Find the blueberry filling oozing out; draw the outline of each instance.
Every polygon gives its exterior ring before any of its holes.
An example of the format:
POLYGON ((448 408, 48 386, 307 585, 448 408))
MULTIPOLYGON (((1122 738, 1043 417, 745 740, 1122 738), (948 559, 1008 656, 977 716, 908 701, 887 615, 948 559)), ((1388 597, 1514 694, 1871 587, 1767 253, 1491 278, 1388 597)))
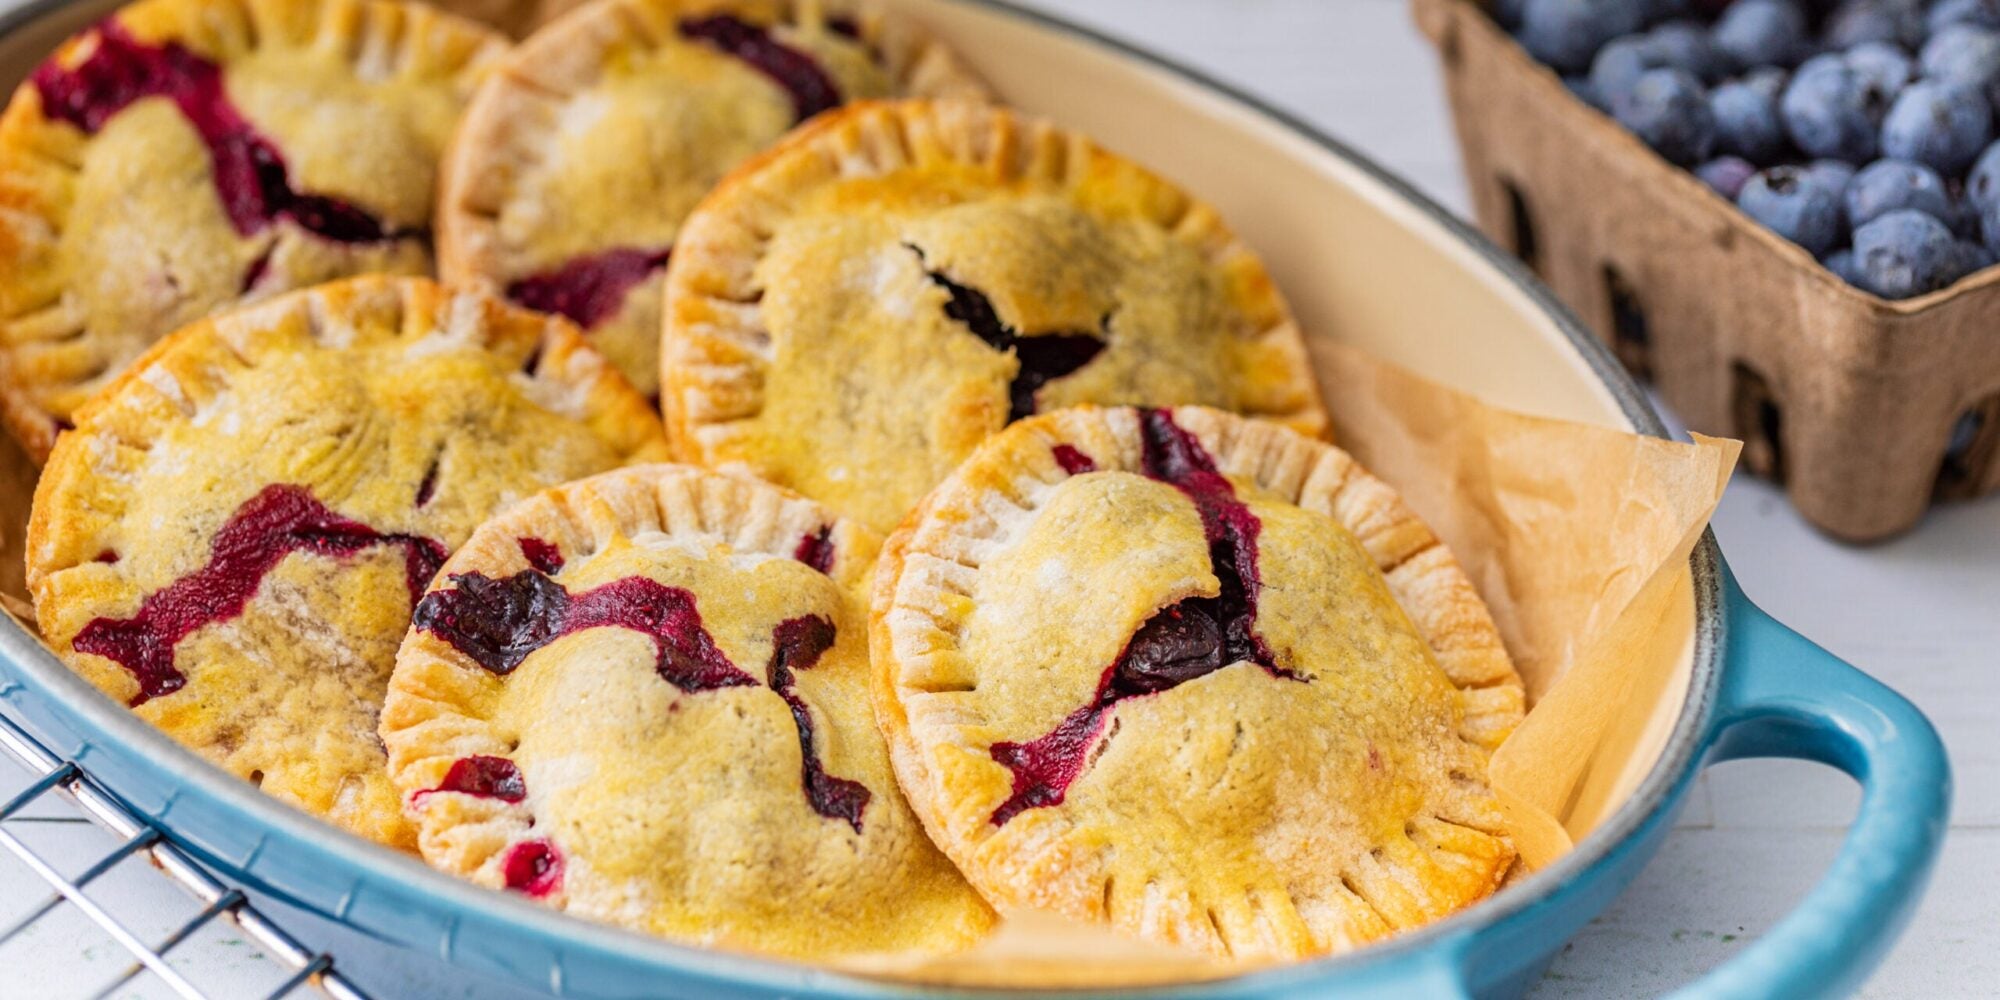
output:
POLYGON ((502 875, 505 887, 535 898, 543 898, 561 889, 565 862, 559 850, 547 838, 519 842, 510 848, 502 860, 502 875))
POLYGON ((526 796, 525 778, 513 762, 504 757, 476 755, 455 760, 436 789, 414 793, 413 801, 437 792, 451 792, 515 803, 521 802, 526 796))
POLYGON ((516 542, 523 555, 536 570, 547 575, 553 575, 559 572, 565 564, 565 560, 559 548, 556 544, 537 537, 519 537, 516 542))
POLYGON ((861 831, 861 817, 871 793, 861 783, 827 774, 813 750, 814 723, 808 706, 795 691, 794 671, 810 669, 835 642, 835 625, 821 616, 801 616, 781 622, 773 632, 773 653, 770 669, 770 685, 788 705, 796 726, 802 755, 802 783, 809 802, 820 816, 846 820, 858 835, 861 831))
POLYGON ((748 64, 786 91, 792 102, 796 121, 802 121, 842 104, 843 98, 839 86, 811 55, 777 40, 767 29, 728 14, 714 14, 708 16, 684 19, 678 26, 682 38, 698 41, 748 64))
MULTIPOLYGON (((555 268, 512 281, 505 290, 511 300, 538 311, 564 316, 586 329, 595 328, 616 315, 632 290, 664 268, 671 254, 668 247, 616 247, 575 258, 555 268)), ((776 40, 767 29, 725 13, 682 20, 677 28, 682 38, 699 42, 748 64, 785 91, 792 103, 797 122, 844 103, 839 86, 811 55, 776 40)), ((837 19, 828 25, 835 33, 859 41, 859 28, 851 21, 837 19)))
POLYGON ((564 316, 586 330, 594 328, 617 315, 630 292, 664 267, 670 258, 670 249, 648 249, 620 247, 580 256, 552 270, 541 272, 511 282, 505 291, 510 300, 537 311, 564 316))
POLYGON ((132 674, 141 687, 130 703, 134 706, 181 689, 187 678, 174 666, 175 645, 204 625, 231 620, 241 614, 265 577, 288 554, 299 551, 341 560, 376 546, 394 546, 404 549, 406 584, 414 605, 449 553, 435 540, 407 534, 386 534, 332 512, 300 485, 272 484, 244 503, 216 533, 206 565, 145 598, 133 618, 97 618, 88 623, 71 642, 76 651, 110 658, 132 674))
MULTIPOLYGON (((358 206, 336 198, 297 191, 291 186, 285 161, 275 144, 256 130, 227 97, 221 68, 173 41, 155 45, 137 41, 114 19, 98 25, 94 50, 82 63, 68 69, 51 60, 38 67, 31 77, 47 116, 70 122, 91 135, 132 103, 154 96, 172 100, 209 149, 216 190, 233 227, 240 236, 251 237, 279 219, 286 219, 322 238, 336 242, 365 243, 407 238, 428 238, 427 230, 396 230, 358 206)), ((261 274, 252 274, 246 288, 261 274)))
POLYGON ((1080 450, 1066 443, 1053 446, 1053 455, 1059 466, 1068 474, 1073 476, 1095 471, 1096 467, 1094 460, 1080 450))
MULTIPOLYGON (((475 573, 452 576, 452 587, 427 595, 414 612, 414 626, 439 637, 495 675, 509 674, 535 651, 566 635, 598 627, 622 627, 652 639, 656 650, 656 671, 664 681, 687 693, 757 685, 759 681, 730 662, 705 630, 691 592, 642 577, 628 577, 573 595, 543 572, 531 568, 499 580, 475 573)), ((859 783, 827 774, 812 750, 814 724, 808 707, 795 691, 795 672, 812 668, 835 641, 835 626, 824 618, 809 616, 785 620, 774 629, 769 686, 787 703, 797 727, 803 759, 802 784, 810 806, 823 817, 846 820, 859 834, 862 814, 871 794, 859 783)))
POLYGON ((825 526, 814 532, 803 535, 793 553, 793 558, 820 573, 829 574, 835 558, 835 549, 831 537, 831 526, 825 526))
MULTIPOLYGON (((995 351, 1013 351, 1019 366, 1008 386, 1009 407, 1008 424, 1037 412, 1036 395, 1044 385, 1074 373, 1092 361, 1106 346, 1106 338, 1100 333, 1061 332, 1037 335, 1023 335, 1000 319, 987 294, 927 268, 928 279, 949 293, 944 308, 945 316, 961 324, 995 351)), ((922 249, 910 247, 923 260, 922 249)))
POLYGON ((1220 584, 1217 596, 1188 598, 1159 610, 1134 633, 1115 661, 1102 672, 1093 698, 1044 735, 1026 743, 1000 742, 989 748, 990 757, 1013 772, 1012 794, 993 812, 990 822, 999 827, 1024 810, 1061 804, 1068 786, 1080 775, 1112 709, 1122 700, 1163 692, 1237 662, 1252 662, 1276 678, 1302 682, 1306 679, 1281 666, 1255 630, 1259 587, 1257 540, 1261 525, 1192 434, 1179 427, 1165 409, 1141 411, 1144 475, 1180 489, 1198 508, 1209 549, 1211 568, 1220 584))

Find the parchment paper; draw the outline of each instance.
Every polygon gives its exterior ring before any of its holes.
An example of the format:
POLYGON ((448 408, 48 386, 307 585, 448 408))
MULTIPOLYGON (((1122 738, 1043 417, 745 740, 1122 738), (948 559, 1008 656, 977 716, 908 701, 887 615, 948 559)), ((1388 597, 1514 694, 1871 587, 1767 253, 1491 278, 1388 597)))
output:
MULTIPOLYGON (((1493 757, 1488 776, 1500 796, 1525 866, 1547 865, 1620 804, 1648 769, 1679 708, 1693 621, 1688 557, 1711 517, 1741 449, 1737 442, 1705 438, 1686 444, 1503 411, 1345 347, 1319 345, 1316 359, 1341 446, 1400 492, 1457 555, 1491 609, 1530 695, 1530 715, 1493 757)), ((1211 978, 1245 971, 1244 963, 1223 963, 1131 941, 1046 914, 1016 914, 990 940, 969 952, 936 960, 855 962, 849 971, 919 981, 1029 986, 1103 986, 1211 978)))

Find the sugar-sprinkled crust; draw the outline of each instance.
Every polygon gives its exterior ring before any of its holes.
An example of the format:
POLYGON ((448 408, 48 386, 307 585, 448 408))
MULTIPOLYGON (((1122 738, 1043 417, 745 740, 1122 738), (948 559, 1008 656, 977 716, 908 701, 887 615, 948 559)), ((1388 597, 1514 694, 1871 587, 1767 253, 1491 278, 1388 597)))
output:
POLYGON ((873 533, 773 485, 682 466, 656 465, 620 470, 548 490, 485 523, 444 568, 399 654, 381 724, 392 772, 431 864, 489 886, 516 889, 562 910, 685 941, 801 957, 934 951, 962 947, 988 930, 993 914, 926 837, 899 793, 870 705, 864 585, 878 545, 873 533))
POLYGON ((274 795, 367 836, 401 847, 415 846, 388 780, 375 732, 377 711, 414 600, 444 557, 495 509, 550 484, 663 455, 667 446, 647 403, 563 322, 418 279, 373 277, 293 293, 197 324, 160 342, 76 415, 77 429, 63 435, 37 487, 27 539, 28 578, 42 635, 68 666, 182 742, 274 795))
POLYGON ((418 3, 393 0, 141 0, 67 42, 16 90, 0 122, 0 416, 34 458, 44 459, 73 410, 157 339, 220 308, 343 276, 372 272, 427 274, 430 269, 429 231, 438 158, 482 71, 506 46, 498 32, 418 3))
POLYGON ((687 220, 667 275, 661 405, 681 457, 717 467, 745 467, 885 531, 985 437, 1026 412, 1085 402, 1157 405, 1201 403, 1261 416, 1316 435, 1326 424, 1298 328, 1259 259, 1207 205, 1077 133, 1003 109, 969 102, 904 101, 856 104, 817 119, 726 179, 687 220))
POLYGON ((777 139, 822 102, 901 95, 982 98, 987 89, 954 53, 909 22, 866 4, 796 0, 600 0, 571 12, 534 34, 499 64, 474 98, 443 170, 439 216, 439 264, 447 281, 489 280, 523 304, 562 312, 588 329, 593 343, 646 393, 658 388, 661 271, 687 213, 727 171, 777 139), (786 63, 765 67, 724 47, 723 31, 758 39, 786 63), (789 68, 813 94, 792 93, 765 69, 789 68))
POLYGON ((1077 408, 1021 421, 986 443, 921 505, 885 545, 871 612, 877 708, 903 788, 935 839, 997 907, 1040 907, 1156 940, 1239 957, 1292 957, 1337 952, 1443 916, 1492 892, 1515 859, 1484 776, 1488 754, 1523 716, 1523 690, 1484 606, 1452 556, 1387 487, 1338 449, 1272 425, 1201 407, 1165 411, 1077 408), (1227 655, 1168 661, 1196 647, 1209 622, 1221 622, 1227 655))

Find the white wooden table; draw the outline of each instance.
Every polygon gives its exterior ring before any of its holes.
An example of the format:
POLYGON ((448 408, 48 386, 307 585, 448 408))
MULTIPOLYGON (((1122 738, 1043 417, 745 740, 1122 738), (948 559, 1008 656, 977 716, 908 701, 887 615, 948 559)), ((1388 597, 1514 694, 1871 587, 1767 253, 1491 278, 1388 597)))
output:
MULTIPOLYGON (((1856 550, 1816 536, 1765 484, 1741 479, 1731 487, 1714 527, 1745 589, 1773 614, 1914 698, 1942 728, 1957 770, 1958 793, 1950 838, 1931 892, 1911 929, 1863 995, 1918 1000, 2000 994, 2000 737, 2000 500, 1961 506, 1934 515, 1917 533, 1886 546, 1856 550)), ((1767 928, 1811 885, 1835 852, 1858 799, 1851 781, 1822 767, 1745 761, 1707 773, 1681 825, 1634 888, 1564 951, 1536 997, 1650 997, 1691 979, 1767 928)), ((1400 0, 1030 0, 1037 5, 1172 56, 1253 92, 1356 145, 1455 211, 1468 207, 1436 68, 1400 0)), ((337 955, 343 967, 379 997, 510 999, 517 996, 303 915, 293 916, 291 930, 337 955)), ((11 961, 0 966, 0 997, 60 997, 102 981, 124 963, 111 946, 79 950, 60 927, 42 935, 48 951, 67 956, 46 969, 11 961)), ((227 983, 254 974, 256 962, 225 944, 190 960, 227 983)), ((0 901, 19 898, 30 887, 25 874, 0 863, 0 901)), ((130 894, 142 913, 160 893, 139 887, 130 894)), ((53 828, 52 844, 71 835, 53 828)))

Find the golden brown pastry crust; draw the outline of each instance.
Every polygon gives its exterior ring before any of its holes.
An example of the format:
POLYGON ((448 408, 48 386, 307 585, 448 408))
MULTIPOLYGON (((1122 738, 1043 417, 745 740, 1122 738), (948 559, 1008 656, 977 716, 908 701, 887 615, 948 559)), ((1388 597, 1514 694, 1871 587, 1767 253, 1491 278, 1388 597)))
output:
POLYGON ((727 178, 688 220, 667 277, 661 405, 681 457, 715 467, 741 466, 886 531, 982 439, 1022 413, 1080 403, 1221 406, 1322 434, 1326 424, 1298 328, 1260 261, 1207 205, 1077 133, 1000 108, 961 102, 861 103, 821 117, 727 178))
POLYGON ((482 884, 521 890, 560 910, 686 941, 802 958, 959 949, 987 932, 993 913, 928 840, 900 794, 870 704, 864 586, 879 543, 868 530, 768 484, 683 466, 653 465, 610 472, 549 490, 487 521, 449 562, 400 650, 381 724, 392 772, 429 863, 482 884), (656 647, 635 619, 685 596, 695 621, 661 626, 656 647), (461 643, 500 633, 536 637, 512 661, 461 643), (544 593, 538 604, 465 597, 482 580, 544 593), (811 650, 787 643, 801 622, 827 630, 811 650), (514 783, 503 795, 467 776, 474 767, 514 783), (524 874, 523 850, 551 860, 524 874), (588 627, 560 625, 586 606, 588 627))
POLYGON ((525 304, 547 308, 553 292, 532 290, 593 259, 624 252, 652 262, 619 265, 629 289, 602 293, 603 303, 571 304, 565 311, 643 392, 657 390, 660 314, 658 260, 672 247, 686 214, 732 167, 779 138, 795 123, 796 109, 787 92, 749 63, 679 32, 681 23, 725 15, 759 27, 778 43, 811 59, 844 98, 911 96, 985 98, 986 87, 956 55, 913 25, 864 3, 799 0, 599 0, 566 14, 528 39, 500 62, 472 101, 442 170, 439 216, 439 271, 449 282, 491 281, 525 304))
POLYGON ((1454 559, 1393 493, 1338 449, 1269 424, 1203 408, 1177 407, 1165 426, 1133 409, 1075 408, 1021 421, 986 443, 926 499, 884 546, 871 613, 877 708, 903 788, 934 839, 999 908, 1039 907, 1155 940, 1242 958, 1294 957, 1337 952, 1443 916, 1492 892, 1515 859, 1484 777, 1487 755, 1523 716, 1523 691, 1487 611, 1454 559), (1248 626, 1274 663, 1236 660, 1136 694, 1124 670, 1142 628, 1192 598, 1226 600, 1205 518, 1254 517, 1250 559, 1256 574, 1248 626), (1242 509, 1207 509, 1158 470, 1153 442, 1182 431, 1200 443, 1242 509), (1037 770, 1028 760, 1067 760, 1081 771, 1037 770))
MULTIPOLYGON (((141 0, 64 44, 44 67, 73 75, 106 49, 107 29, 143 48, 175 45, 220 71, 226 110, 207 126, 241 145, 240 121, 276 149, 293 192, 336 200, 370 215, 387 237, 349 240, 324 238, 298 219, 320 205, 250 223, 224 200, 201 128, 170 96, 145 96, 122 106, 90 132, 47 107, 33 77, 16 90, 0 122, 0 418, 36 460, 44 459, 73 410, 161 336, 222 308, 319 282, 366 272, 427 274, 436 165, 462 106, 485 67, 506 47, 498 32, 421 4, 389 0, 141 0)), ((228 183, 238 202, 251 197, 247 169, 228 183)))
POLYGON ((390 786, 375 732, 377 711, 414 598, 438 563, 494 509, 550 484, 665 454, 665 441, 648 405, 565 323, 419 279, 371 277, 301 291, 204 321, 161 341, 76 414, 78 428, 62 436, 38 484, 27 537, 28 578, 42 635, 68 666, 182 742, 267 792, 365 836, 408 849, 415 840, 390 786), (165 662, 148 661, 138 639, 157 639, 165 662))

